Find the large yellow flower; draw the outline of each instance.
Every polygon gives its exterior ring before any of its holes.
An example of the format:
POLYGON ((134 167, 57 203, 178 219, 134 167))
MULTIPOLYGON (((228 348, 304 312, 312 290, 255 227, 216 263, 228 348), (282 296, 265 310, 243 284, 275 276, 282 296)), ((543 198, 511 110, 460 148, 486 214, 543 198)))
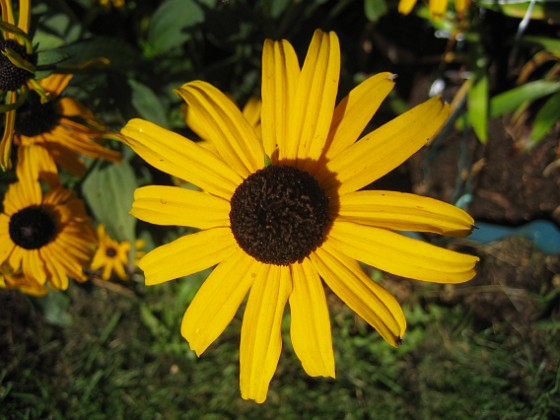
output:
POLYGON ((3 211, 0 215, 0 266, 12 276, 22 276, 41 285, 49 284, 53 289, 64 290, 68 288, 68 275, 78 281, 88 280, 82 269, 88 267, 94 252, 95 234, 85 211, 83 203, 69 190, 57 188, 43 195, 38 181, 28 178, 24 178, 10 185, 3 200, 3 211))
POLYGON ((17 166, 19 171, 28 172, 33 179, 40 177, 48 182, 51 186, 59 184, 57 165, 67 170, 77 176, 82 176, 86 169, 80 155, 104 159, 115 162, 121 161, 121 153, 104 147, 98 143, 107 133, 104 127, 95 117, 92 112, 75 99, 60 96, 74 75, 68 74, 54 74, 40 81, 41 87, 50 94, 51 100, 42 104, 39 96, 34 90, 30 91, 27 100, 18 110, 15 123, 15 143, 19 145, 17 166))
POLYGON ((166 186, 148 186, 137 189, 131 213, 138 218, 155 224, 189 226, 200 230, 152 250, 139 262, 149 286, 191 274, 216 265, 183 316, 182 333, 198 356, 224 331, 248 293, 242 324, 240 350, 240 385, 242 398, 264 401, 281 352, 281 321, 288 301, 291 314, 291 343, 306 372, 312 376, 336 376, 331 333, 324 283, 393 346, 399 345, 407 325, 399 303, 387 291, 367 276, 358 261, 397 275, 430 282, 457 283, 472 279, 478 258, 447 250, 401 235, 393 230, 467 235, 474 222, 467 213, 451 205, 430 198, 389 191, 358 191, 404 162, 430 140, 447 118, 449 109, 438 97, 423 103, 356 141, 394 84, 394 76, 386 72, 372 76, 355 88, 335 108, 340 68, 340 49, 336 34, 316 31, 301 69, 294 48, 286 41, 265 41, 263 53, 261 139, 233 102, 213 86, 201 81, 188 82, 177 91, 189 107, 188 120, 192 129, 203 139, 213 144, 216 152, 142 119, 131 120, 122 130, 123 140, 152 166, 198 186, 202 191, 166 186))
POLYGON ((97 227, 98 242, 98 247, 90 267, 93 270, 100 270, 102 279, 108 281, 114 272, 118 278, 122 280, 127 280, 128 276, 126 272, 126 267, 128 263, 128 254, 131 247, 128 241, 119 242, 111 238, 106 232, 105 226, 101 224, 97 227))

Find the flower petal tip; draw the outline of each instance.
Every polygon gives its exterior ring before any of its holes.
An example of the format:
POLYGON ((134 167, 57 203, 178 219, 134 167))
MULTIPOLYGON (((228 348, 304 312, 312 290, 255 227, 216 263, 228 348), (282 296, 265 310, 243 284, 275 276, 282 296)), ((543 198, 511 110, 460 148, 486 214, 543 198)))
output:
POLYGON ((392 73, 390 75, 389 73, 388 80, 395 82, 394 81, 398 78, 398 74, 392 73))

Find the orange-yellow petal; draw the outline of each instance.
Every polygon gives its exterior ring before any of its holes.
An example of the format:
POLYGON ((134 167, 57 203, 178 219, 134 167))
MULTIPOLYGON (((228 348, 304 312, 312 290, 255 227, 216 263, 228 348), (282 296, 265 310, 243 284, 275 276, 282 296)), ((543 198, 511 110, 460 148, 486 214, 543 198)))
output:
POLYGON ((290 334, 294 351, 301 362, 306 373, 311 376, 335 377, 335 364, 332 341, 330 319, 323 285, 317 272, 310 260, 306 258, 303 262, 291 265, 293 289, 289 299, 291 318, 290 334))
POLYGON ((215 228, 183 236, 169 243, 159 246, 144 256, 139 262, 139 266, 144 272, 146 285, 153 285, 195 273, 210 267, 223 261, 229 257, 236 251, 237 247, 229 226, 228 228, 215 228))
POLYGON ((188 342, 190 347, 199 356, 217 339, 234 317, 240 305, 247 294, 254 280, 254 276, 258 263, 244 252, 239 250, 218 265, 207 278, 197 292, 184 315, 181 327, 181 334, 188 342))
POLYGON ((240 385, 242 398, 254 400, 259 403, 264 402, 267 395, 269 384, 276 369, 281 351, 282 345, 281 326, 285 305, 292 288, 290 272, 288 267, 263 264, 257 264, 257 270, 246 274, 255 278, 251 289, 245 310, 242 324, 240 350, 240 385))
POLYGON ((352 223, 335 221, 329 233, 329 241, 338 251, 367 264, 393 274, 413 279, 438 283, 460 283, 472 279, 476 273, 475 266, 479 258, 432 245, 388 230, 352 223))

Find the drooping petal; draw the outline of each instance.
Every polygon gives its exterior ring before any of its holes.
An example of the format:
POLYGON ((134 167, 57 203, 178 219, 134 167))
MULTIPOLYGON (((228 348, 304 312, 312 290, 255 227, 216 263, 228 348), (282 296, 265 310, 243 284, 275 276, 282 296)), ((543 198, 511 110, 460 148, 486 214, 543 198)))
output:
POLYGON ((293 289, 289 299, 291 318, 290 334, 294 350, 301 362, 306 373, 311 376, 335 377, 335 365, 332 342, 330 319, 323 284, 313 265, 308 258, 301 263, 291 265, 293 285, 293 289))
POLYGON ((288 267, 263 264, 258 264, 256 272, 247 273, 255 278, 251 288, 242 323, 240 350, 240 380, 241 396, 245 399, 252 399, 259 403, 265 402, 269 385, 277 366, 282 346, 281 325, 285 305, 292 288, 290 272, 288 267))
POLYGON ((436 233, 444 235, 465 236, 471 232, 474 221, 468 213, 457 207, 439 200, 414 194, 390 191, 372 190, 364 190, 350 193, 339 197, 337 221, 345 221, 393 230, 436 233))
POLYGON ((239 250, 218 265, 207 278, 199 289, 184 315, 181 328, 181 334, 188 342, 190 347, 199 356, 217 339, 234 317, 240 305, 247 294, 253 282, 257 263, 243 251, 239 250))
POLYGON ((140 260, 139 266, 144 272, 146 285, 153 285, 192 274, 210 267, 223 261, 232 255, 237 248, 230 228, 215 228, 183 236, 171 242, 158 247, 147 254, 140 260))
MULTIPOLYGON (((66 88, 74 75, 72 74, 66 74, 54 73, 45 78, 41 79, 41 86, 47 91, 53 95, 58 97, 66 88)), ((64 115, 68 114, 62 113, 64 115)))
POLYGON ((345 222, 335 221, 329 233, 329 241, 339 251, 357 260, 393 274, 418 280, 440 283, 460 283, 472 279, 476 273, 474 267, 479 258, 474 256, 463 254, 416 240, 388 230, 345 222))
POLYGON ((39 255, 39 249, 30 249, 23 253, 22 270, 25 276, 32 279, 41 284, 45 284, 47 276, 46 275, 44 264, 39 255))
MULTIPOLYGON (((5 171, 11 168, 11 153, 14 133, 16 113, 15 110, 10 110, 5 113, 3 134, 0 143, 0 169, 5 171)), ((7 103, 12 104, 16 102, 16 91, 9 91, 7 94, 7 103)))
POLYGON ((294 100, 300 73, 300 69, 297 56, 291 44, 287 40, 277 41, 265 40, 262 59, 262 80, 261 84, 262 106, 261 122, 262 128, 262 139, 264 150, 270 158, 277 147, 283 153, 290 153, 294 155, 297 148, 296 140, 287 136, 287 127, 292 115, 291 104, 294 100))
POLYGON ((52 188, 60 186, 57 167, 52 157, 42 145, 33 145, 29 146, 23 145, 18 146, 18 159, 16 167, 16 172, 18 179, 26 178, 37 180, 40 178, 46 181, 48 185, 52 188))
POLYGON ((339 252, 335 244, 329 238, 323 245, 310 255, 311 260, 314 264, 322 278, 332 291, 351 309, 375 329, 392 346, 398 346, 405 332, 406 326, 406 321, 400 305, 392 295, 366 275, 358 263, 353 259, 339 252))
POLYGON ((198 132, 197 128, 201 128, 199 133, 205 140, 214 144, 218 152, 229 165, 235 170, 237 174, 244 178, 264 166, 265 160, 262 145, 250 123, 245 118, 238 107, 224 94, 216 88, 208 83, 200 81, 194 81, 185 84, 175 91, 185 100, 188 106, 187 115, 187 122, 194 132, 198 132))
POLYGON ((203 192, 172 186, 145 186, 135 190, 131 214, 137 218, 158 225, 188 226, 200 229, 229 226, 229 217, 230 205, 228 201, 203 192))
POLYGON ((122 140, 127 144, 149 164, 162 171, 194 184, 210 193, 223 198, 229 199, 243 179, 219 157, 188 139, 145 120, 137 119, 131 119, 121 131, 123 135, 122 140))
POLYGON ((290 138, 290 142, 297 146, 297 150, 280 151, 280 159, 303 161, 297 165, 303 169, 310 169, 320 157, 324 149, 331 124, 337 94, 340 69, 340 49, 338 39, 334 32, 325 33, 316 29, 309 47, 299 79, 294 100, 291 107, 287 134, 290 138))
POLYGON ((23 32, 27 33, 29 32, 30 14, 30 0, 20 0, 19 5, 18 26, 23 32))
POLYGON ((355 143, 386 97, 395 85, 394 81, 395 75, 387 72, 376 74, 370 77, 351 90, 349 94, 336 106, 333 116, 331 126, 326 144, 326 149, 323 156, 328 160, 337 155, 343 150, 355 143))
POLYGON ((438 131, 447 118, 449 111, 449 106, 443 103, 439 97, 435 97, 413 108, 365 136, 326 164, 326 170, 316 175, 328 195, 341 195, 364 187, 394 169, 401 164, 428 142, 438 131))

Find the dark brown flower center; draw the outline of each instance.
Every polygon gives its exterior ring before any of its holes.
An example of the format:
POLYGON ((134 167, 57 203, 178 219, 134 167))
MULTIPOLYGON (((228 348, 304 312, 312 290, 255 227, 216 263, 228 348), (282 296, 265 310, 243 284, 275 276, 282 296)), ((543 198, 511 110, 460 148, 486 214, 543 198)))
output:
MULTIPOLYGON (((29 79, 34 75, 26 70, 15 66, 4 54, 0 54, 0 91, 14 91, 20 88, 29 79)), ((4 52, 8 48, 17 53, 19 56, 33 64, 36 64, 36 54, 27 54, 25 47, 13 40, 0 40, 0 51, 4 52)))
POLYGON ((115 248, 111 247, 107 247, 105 252, 107 257, 112 258, 114 258, 117 254, 117 252, 115 248))
POLYGON ((15 130, 16 134, 31 137, 50 132, 54 127, 58 125, 60 118, 56 101, 50 101, 45 103, 41 103, 41 98, 36 92, 30 91, 26 101, 18 110, 16 114, 15 130))
POLYGON ((9 222, 9 231, 10 237, 15 244, 25 249, 31 250, 41 248, 53 240, 57 234, 58 226, 57 219, 54 214, 43 207, 39 206, 31 206, 23 209, 12 215, 9 222))
POLYGON ((329 213, 329 201, 315 179, 306 172, 290 166, 270 166, 251 175, 237 188, 231 200, 230 222, 233 234, 240 247, 256 259, 264 263, 278 265, 287 265, 300 261, 321 245, 330 224, 329 213))

